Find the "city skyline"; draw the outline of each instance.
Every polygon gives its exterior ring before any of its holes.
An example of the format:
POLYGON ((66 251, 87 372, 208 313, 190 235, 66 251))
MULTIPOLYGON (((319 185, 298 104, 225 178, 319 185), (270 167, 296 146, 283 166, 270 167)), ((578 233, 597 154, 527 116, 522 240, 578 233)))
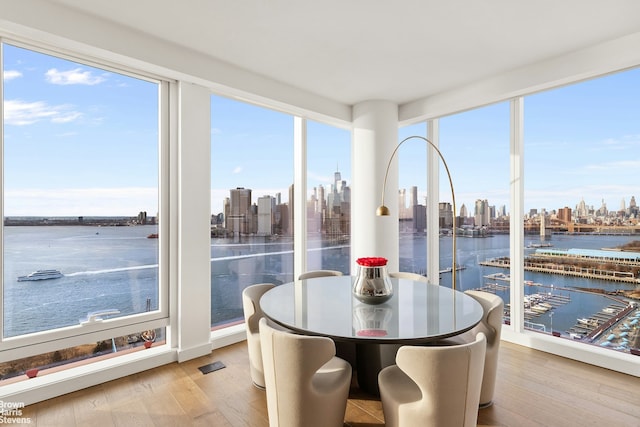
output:
MULTIPOLYGON (((623 210, 627 210, 638 207, 635 197, 631 196, 628 201, 623 205, 610 208, 604 202, 599 206, 586 204, 584 199, 572 206, 566 205, 557 208, 549 209, 542 208, 542 209, 533 208, 523 213, 527 217, 533 217, 542 214, 543 212, 547 215, 554 213, 558 215, 560 211, 568 208, 573 213, 583 219, 592 214, 598 216, 604 208, 606 214, 617 213, 623 210)), ((478 215, 476 209, 479 202, 486 203, 486 207, 492 209, 495 215, 490 218, 498 218, 502 216, 509 216, 509 212, 505 210, 505 215, 499 214, 502 210, 503 206, 496 206, 486 199, 477 199, 472 206, 463 205, 457 206, 458 211, 455 216, 463 218, 472 218, 478 215)), ((266 194, 257 197, 253 196, 253 188, 237 187, 228 190, 230 194, 238 190, 248 191, 251 196, 247 206, 259 206, 258 200, 265 197, 276 200, 281 199, 282 193, 277 193, 272 195, 266 194)), ((321 201, 327 202, 328 189, 322 185, 323 191, 314 191, 313 197, 319 196, 319 193, 326 197, 321 201)), ((405 191, 405 208, 410 209, 412 205, 410 191, 405 191)), ((439 202, 439 204, 445 203, 451 209, 451 204, 447 202, 439 202)), ((234 198, 231 196, 226 198, 227 202, 231 201, 234 198)), ((305 202, 311 202, 313 198, 307 198, 305 202)), ((425 206, 425 205, 418 200, 418 205, 425 206)), ((213 216, 224 212, 212 213, 213 216)), ((347 182, 346 188, 350 190, 350 187, 347 182)), ((316 190, 321 187, 317 187, 313 190, 316 190)))
MULTIPOLYGON (((149 145, 157 149, 157 85, 151 82, 4 44, 4 216, 127 216, 142 211, 157 214, 158 161, 139 162, 150 158, 149 145)), ((640 164, 640 83, 640 71, 635 69, 524 97, 525 140, 524 211, 573 207, 584 199, 587 205, 599 207, 603 199, 610 210, 618 209, 623 199, 627 205, 638 189, 630 175, 640 164)), ((211 187, 211 214, 220 213, 230 188, 251 187, 255 196, 281 194, 285 202, 293 179, 293 119, 291 115, 213 95, 211 119, 212 158, 211 187)), ((510 211, 509 103, 503 102, 439 119, 439 143, 453 176, 458 210, 464 204, 469 209, 477 199, 487 199, 490 204, 510 211)), ((308 196, 318 184, 328 188, 337 169, 352 187, 350 131, 308 120, 307 178, 308 196)), ((419 201, 424 200, 426 177, 426 143, 411 140, 398 151, 400 189, 417 185, 419 201)), ((412 134, 426 135, 425 123, 399 128, 399 140, 412 134)), ((440 177, 440 202, 450 201, 447 180, 440 177)))

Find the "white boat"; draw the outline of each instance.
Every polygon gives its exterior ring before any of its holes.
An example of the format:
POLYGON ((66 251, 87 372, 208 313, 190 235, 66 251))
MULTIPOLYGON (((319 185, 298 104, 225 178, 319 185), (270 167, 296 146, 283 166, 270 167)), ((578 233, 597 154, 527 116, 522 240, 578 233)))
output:
POLYGON ((546 307, 541 305, 542 304, 537 304, 530 308, 535 312, 541 313, 545 313, 550 309, 546 307))
POLYGON ((528 248, 542 248, 553 247, 553 244, 549 243, 536 243, 530 242, 527 247, 528 248))
POLYGON ((59 270, 38 270, 25 276, 19 276, 16 281, 33 281, 42 280, 55 279, 60 278, 64 276, 59 270))
POLYGON ((579 318, 577 319, 578 323, 589 326, 598 326, 598 324, 597 320, 593 319, 581 318, 579 318))

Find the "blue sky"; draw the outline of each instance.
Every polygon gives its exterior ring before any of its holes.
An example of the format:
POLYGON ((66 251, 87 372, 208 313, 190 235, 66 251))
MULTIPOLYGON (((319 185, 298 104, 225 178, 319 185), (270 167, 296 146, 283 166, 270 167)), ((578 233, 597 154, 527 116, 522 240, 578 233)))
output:
MULTIPOLYGON (((525 212, 533 209, 550 211, 567 206, 573 208, 584 198, 587 205, 599 208, 603 200, 609 210, 619 210, 623 199, 627 207, 632 196, 640 197, 634 174, 640 163, 640 70, 633 70, 525 97, 525 212)), ((215 97, 212 116, 214 169, 213 178, 213 211, 228 194, 228 187, 241 186, 254 189, 254 193, 275 195, 276 188, 286 189, 292 179, 292 119, 287 115, 215 97), (236 145, 244 155, 229 154, 225 147, 236 145), (263 173, 263 165, 273 165, 268 175, 263 173)), ((490 205, 509 207, 510 158, 509 153, 509 102, 503 102, 440 119, 440 145, 453 177, 458 210, 464 203, 471 214, 476 199, 487 199, 490 205)), ((351 185, 348 131, 334 130, 334 134, 328 134, 328 126, 315 128, 309 124, 309 187, 320 184, 327 186, 332 182, 337 163, 344 179, 351 185)), ((424 199, 426 184, 426 144, 418 140, 410 140, 405 143, 398 153, 400 167, 399 188, 418 187, 421 203, 424 199)), ((399 129, 399 139, 415 134, 426 135, 426 125, 419 124, 399 129)), ((451 200, 448 182, 443 171, 440 181, 442 202, 451 200)))
MULTIPOLYGON (((4 143, 5 215, 134 215, 144 210, 153 215, 157 212, 157 147, 158 127, 157 84, 4 44, 4 143)), ((623 199, 627 205, 637 189, 635 174, 640 162, 640 70, 633 70, 525 97, 525 209, 556 209, 566 206, 574 208, 581 199, 598 209, 603 199, 609 209, 618 210, 623 199)), ((252 188, 254 199, 280 192, 284 201, 288 200, 288 189, 293 180, 293 120, 290 115, 214 96, 212 100, 212 213, 222 212, 222 201, 232 187, 252 188)), ((458 209, 464 203, 471 214, 476 199, 487 199, 492 206, 509 205, 509 104, 504 102, 440 119, 440 146, 453 175, 458 209)), ((308 123, 308 187, 322 185, 329 190, 336 169, 351 186, 350 131, 312 122, 308 123)), ((426 176, 425 167, 426 145, 418 140, 408 141, 399 151, 401 189, 417 185, 423 203, 426 176)), ((400 129, 399 138, 426 132, 424 123, 400 129)), ((441 201, 450 201, 447 178, 441 175, 441 201)))
POLYGON ((73 215, 121 215, 134 216, 141 211, 147 211, 149 215, 157 214, 158 130, 157 84, 4 44, 4 161, 5 215, 73 215))

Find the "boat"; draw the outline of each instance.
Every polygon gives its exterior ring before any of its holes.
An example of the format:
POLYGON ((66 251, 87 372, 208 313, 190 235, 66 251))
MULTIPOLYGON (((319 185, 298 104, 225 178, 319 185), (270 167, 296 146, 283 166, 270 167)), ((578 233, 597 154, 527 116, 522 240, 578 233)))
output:
POLYGON ((16 281, 34 281, 41 280, 56 279, 65 276, 58 270, 48 269, 50 270, 38 270, 29 274, 25 276, 19 276, 16 281))
POLYGON ((579 318, 577 319, 578 323, 589 326, 598 326, 598 324, 597 320, 593 319, 579 318))
POLYGON ((159 237, 157 233, 153 233, 151 234, 150 234, 146 237, 152 239, 154 238, 158 238, 159 237))
MULTIPOLYGON (((446 273, 450 273, 453 271, 452 267, 449 267, 445 269, 439 271, 440 274, 446 273)), ((456 271, 458 271, 466 269, 466 266, 462 265, 460 265, 456 267, 456 271)))
POLYGON ((528 248, 544 248, 553 247, 553 244, 549 243, 536 243, 530 242, 527 247, 528 248))
POLYGON ((540 313, 545 313, 550 309, 546 307, 541 305, 542 304, 537 304, 530 308, 535 312, 540 313))

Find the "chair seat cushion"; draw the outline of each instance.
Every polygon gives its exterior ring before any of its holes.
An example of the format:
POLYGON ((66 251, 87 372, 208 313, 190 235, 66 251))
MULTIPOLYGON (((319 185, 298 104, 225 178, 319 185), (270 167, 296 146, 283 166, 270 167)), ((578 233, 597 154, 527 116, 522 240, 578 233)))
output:
POLYGON ((321 393, 328 392, 351 382, 351 365, 343 359, 336 357, 334 357, 319 369, 312 379, 313 386, 321 393))
POLYGON ((411 402, 420 401, 421 397, 421 393, 418 387, 413 380, 406 375, 396 364, 385 368, 379 373, 379 386, 381 397, 383 400, 394 406, 411 402))

